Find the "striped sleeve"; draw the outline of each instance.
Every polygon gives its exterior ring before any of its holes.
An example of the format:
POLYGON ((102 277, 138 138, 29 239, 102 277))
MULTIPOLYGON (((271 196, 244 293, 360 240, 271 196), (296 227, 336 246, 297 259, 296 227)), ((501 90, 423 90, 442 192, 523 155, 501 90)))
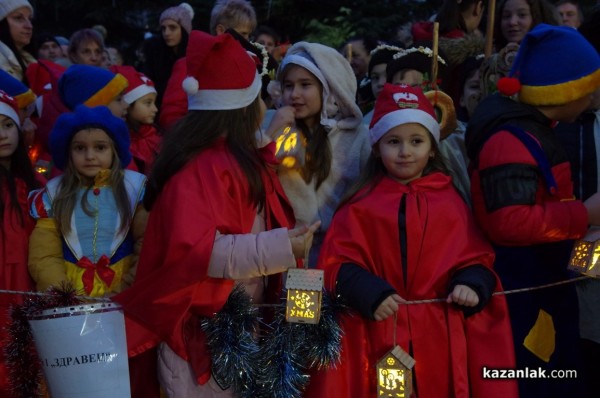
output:
POLYGON ((40 189, 29 192, 28 201, 31 216, 35 219, 48 218, 52 218, 52 208, 50 198, 45 188, 40 189))

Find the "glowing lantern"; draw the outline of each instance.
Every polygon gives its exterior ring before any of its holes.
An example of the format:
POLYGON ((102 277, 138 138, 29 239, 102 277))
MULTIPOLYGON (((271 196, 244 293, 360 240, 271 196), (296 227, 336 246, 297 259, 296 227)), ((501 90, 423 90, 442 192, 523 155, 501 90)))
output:
POLYGON ((287 322, 314 324, 319 324, 322 296, 324 270, 312 269, 292 268, 287 271, 286 287, 287 291, 286 318, 287 322))
POLYGON ((282 165, 288 168, 298 168, 303 167, 305 163, 306 143, 306 139, 301 131, 295 126, 286 126, 277 136, 275 141, 276 145, 276 150, 275 155, 282 165))
POLYGON ((412 369, 416 361, 399 346, 395 346, 392 350, 387 353, 383 358, 379 360, 376 367, 377 373, 377 397, 404 398, 410 397, 412 393, 412 369))
POLYGON ((599 277, 600 275, 598 260, 600 256, 600 240, 587 240, 583 239, 575 242, 569 262, 568 269, 590 276, 599 277))

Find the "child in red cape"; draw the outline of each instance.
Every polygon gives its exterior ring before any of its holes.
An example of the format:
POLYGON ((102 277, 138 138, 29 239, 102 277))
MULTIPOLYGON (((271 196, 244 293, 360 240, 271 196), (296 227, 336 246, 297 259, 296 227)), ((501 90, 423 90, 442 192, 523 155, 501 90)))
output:
MULTIPOLYGON (((18 101, 0 89, 0 271, 0 289, 25 292, 33 290, 33 282, 27 269, 28 247, 29 237, 35 223, 29 216, 27 212, 27 195, 30 190, 37 187, 35 176, 27 155, 27 149, 21 129, 18 101)), ((8 332, 9 314, 9 307, 14 304, 22 302, 23 296, 12 294, 0 294, 0 339, 4 348, 4 341, 8 332)), ((12 397, 8 383, 8 370, 5 363, 6 357, 4 350, 0 350, 0 397, 12 397)))
POLYGON ((124 307, 130 357, 140 355, 158 345, 158 373, 162 387, 170 398, 185 398, 215 396, 233 396, 232 388, 223 392, 213 377, 211 356, 200 321, 212 317, 221 310, 236 284, 242 284, 256 304, 265 300, 267 275, 274 275, 297 266, 296 259, 304 256, 305 242, 310 240, 320 223, 292 229, 295 223, 292 210, 286 199, 273 168, 264 161, 256 144, 256 132, 267 108, 260 97, 261 81, 252 58, 231 35, 211 36, 203 32, 192 31, 189 38, 186 59, 188 76, 184 81, 184 88, 188 94, 188 113, 165 138, 163 147, 155 163, 145 197, 145 204, 151 211, 144 239, 136 280, 130 289, 112 298, 124 307))
POLYGON ((115 65, 110 68, 113 73, 122 75, 128 80, 128 85, 123 94, 123 99, 128 105, 126 120, 129 129, 131 142, 130 151, 132 155, 132 163, 127 167, 149 176, 152 164, 159 151, 162 137, 159 133, 155 124, 155 118, 158 111, 156 104, 157 93, 153 81, 130 66, 121 66, 115 65))
POLYGON ((313 376, 305 397, 376 397, 376 363, 397 344, 414 358, 414 396, 421 398, 462 397, 517 397, 515 380, 496 381, 483 379, 483 368, 514 368, 513 347, 506 303, 503 296, 491 296, 501 288, 491 267, 494 257, 492 248, 477 228, 468 208, 453 186, 443 164, 438 147, 440 130, 432 107, 419 88, 386 84, 376 103, 370 133, 373 150, 362 177, 335 214, 319 257, 319 267, 325 270, 325 285, 359 314, 342 317, 343 336, 341 361, 336 369, 324 371, 313 376), (410 305, 404 302, 444 297, 444 301, 410 305))

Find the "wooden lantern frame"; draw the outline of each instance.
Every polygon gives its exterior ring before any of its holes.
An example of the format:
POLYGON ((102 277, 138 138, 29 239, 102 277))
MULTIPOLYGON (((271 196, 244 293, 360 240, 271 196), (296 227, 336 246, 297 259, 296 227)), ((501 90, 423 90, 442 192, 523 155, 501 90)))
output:
POLYGON ((320 319, 321 312, 324 271, 317 269, 292 268, 287 270, 286 287, 287 291, 286 314, 286 321, 295 323, 318 324, 320 319))

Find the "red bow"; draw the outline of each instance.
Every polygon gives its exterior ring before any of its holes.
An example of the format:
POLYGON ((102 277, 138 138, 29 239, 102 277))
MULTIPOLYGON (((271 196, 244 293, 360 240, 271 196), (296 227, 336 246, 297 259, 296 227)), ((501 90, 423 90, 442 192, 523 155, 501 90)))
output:
POLYGON ((79 267, 85 269, 82 278, 84 288, 87 294, 90 294, 93 289, 93 283, 96 272, 101 280, 105 283, 107 287, 111 286, 115 273, 109 266, 110 260, 106 255, 102 255, 96 264, 92 263, 90 259, 84 256, 75 264, 79 267))

